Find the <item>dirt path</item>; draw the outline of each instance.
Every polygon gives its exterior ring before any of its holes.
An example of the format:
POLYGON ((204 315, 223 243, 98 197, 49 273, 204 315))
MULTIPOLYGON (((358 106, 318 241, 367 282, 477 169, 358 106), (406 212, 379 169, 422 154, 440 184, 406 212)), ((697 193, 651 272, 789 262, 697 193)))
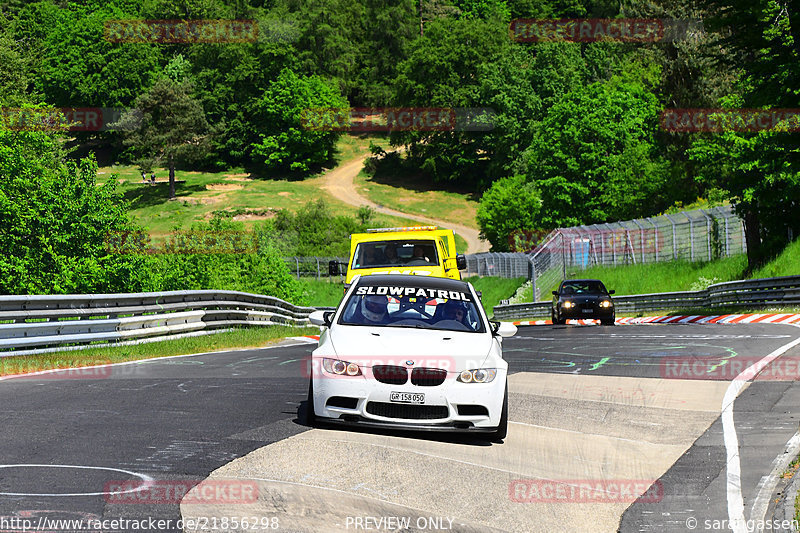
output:
POLYGON ((474 253, 489 251, 489 243, 480 239, 478 230, 465 226, 420 215, 401 212, 375 203, 359 194, 355 188, 354 180, 363 167, 367 156, 350 161, 333 169, 324 175, 322 187, 339 200, 354 206, 368 205, 380 213, 410 219, 453 230, 467 242, 467 253, 474 253))

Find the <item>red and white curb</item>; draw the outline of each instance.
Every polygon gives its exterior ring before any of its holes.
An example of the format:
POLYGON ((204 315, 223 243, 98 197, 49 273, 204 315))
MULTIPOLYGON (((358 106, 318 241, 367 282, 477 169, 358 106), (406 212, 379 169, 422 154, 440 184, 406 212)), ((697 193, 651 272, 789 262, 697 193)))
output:
MULTIPOLYGON (((653 316, 643 317, 624 317, 616 319, 615 324, 620 325, 666 324, 685 324, 689 323, 710 324, 746 324, 759 323, 782 324, 800 324, 800 313, 775 313, 773 314, 732 314, 707 316, 697 315, 653 316)), ((532 321, 514 321, 514 325, 552 325, 551 320, 534 320, 532 321)), ((579 325, 593 325, 598 324, 599 320, 589 319, 568 319, 567 323, 579 325)))

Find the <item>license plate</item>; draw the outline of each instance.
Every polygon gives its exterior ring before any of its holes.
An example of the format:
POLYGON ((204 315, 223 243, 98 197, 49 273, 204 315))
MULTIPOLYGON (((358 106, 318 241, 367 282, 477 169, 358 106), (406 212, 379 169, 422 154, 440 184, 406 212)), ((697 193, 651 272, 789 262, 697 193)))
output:
POLYGON ((424 393, 390 392, 390 401, 393 402, 403 403, 422 404, 424 403, 424 393))
POLYGON ((582 309, 582 312, 585 313, 591 313, 594 311, 591 309, 582 309))

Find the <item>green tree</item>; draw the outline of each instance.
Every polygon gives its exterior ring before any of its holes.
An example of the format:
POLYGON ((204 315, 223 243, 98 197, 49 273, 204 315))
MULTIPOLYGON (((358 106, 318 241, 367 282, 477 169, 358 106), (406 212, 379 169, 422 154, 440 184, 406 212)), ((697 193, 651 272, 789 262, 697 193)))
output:
POLYGON ((515 232, 535 229, 542 203, 541 197, 534 184, 527 180, 525 176, 517 175, 498 180, 485 192, 481 198, 477 213, 477 221, 483 238, 490 242, 492 251, 509 251, 511 238, 515 232))
POLYGON ((303 173, 330 161, 333 157, 336 140, 341 132, 315 128, 307 122, 308 117, 326 109, 348 109, 348 104, 336 89, 317 76, 303 77, 286 68, 267 89, 260 100, 254 106, 255 115, 253 122, 261 133, 259 142, 252 145, 254 163, 268 169, 303 173))
POLYGON ((106 244, 114 235, 136 230, 115 190, 116 183, 113 179, 98 187, 95 181, 97 167, 94 161, 64 162, 64 153, 54 135, 41 132, 13 132, 0 129, 0 246, 4 250, 0 260, 0 294, 38 294, 136 291, 143 286, 142 272, 148 272, 146 258, 125 256, 109 252, 106 244))
POLYGON ((542 122, 534 141, 525 154, 528 179, 534 182, 542 193, 544 205, 539 220, 540 227, 559 227, 626 219, 649 215, 666 207, 671 203, 667 194, 667 166, 655 150, 654 137, 660 107, 655 97, 641 86, 614 81, 577 88, 554 104, 542 122))
MULTIPOLYGON (((769 257, 776 255, 791 237, 800 233, 800 214, 796 204, 800 188, 800 132, 795 128, 779 127, 772 130, 756 132, 736 132, 729 128, 720 137, 697 136, 691 151, 693 159, 703 165, 698 177, 702 182, 712 180, 731 193, 731 199, 745 222, 748 253, 748 268, 752 271, 769 257)), ((717 62, 740 72, 739 82, 730 96, 721 100, 722 107, 736 108, 797 108, 800 102, 800 9, 796 3, 768 0, 723 2, 719 0, 705 0, 701 5, 710 12, 705 24, 715 32, 716 39, 710 53, 717 62)))
POLYGON ((184 162, 201 156, 207 148, 208 127, 201 104, 191 96, 191 86, 188 82, 178 83, 167 77, 161 77, 153 87, 136 99, 136 108, 125 113, 116 126, 124 132, 125 144, 132 147, 145 161, 166 161, 169 169, 169 199, 175 198, 175 168, 177 162, 184 162))

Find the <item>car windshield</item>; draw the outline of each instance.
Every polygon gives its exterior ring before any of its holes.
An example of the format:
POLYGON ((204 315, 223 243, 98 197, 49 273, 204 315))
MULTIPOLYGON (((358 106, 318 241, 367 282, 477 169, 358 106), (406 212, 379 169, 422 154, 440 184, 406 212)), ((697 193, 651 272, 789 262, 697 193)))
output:
POLYGON ((571 281, 570 282, 566 282, 562 285, 560 293, 563 294, 607 294, 607 291, 601 281, 571 281))
POLYGON ((382 286, 360 286, 353 292, 345 305, 338 322, 343 325, 399 327, 470 332, 482 333, 486 331, 484 322, 470 293, 428 287, 404 286, 382 286))
POLYGON ((388 240, 386 241, 371 241, 358 244, 355 251, 351 268, 356 269, 398 266, 421 266, 436 265, 439 263, 435 240, 388 240))

